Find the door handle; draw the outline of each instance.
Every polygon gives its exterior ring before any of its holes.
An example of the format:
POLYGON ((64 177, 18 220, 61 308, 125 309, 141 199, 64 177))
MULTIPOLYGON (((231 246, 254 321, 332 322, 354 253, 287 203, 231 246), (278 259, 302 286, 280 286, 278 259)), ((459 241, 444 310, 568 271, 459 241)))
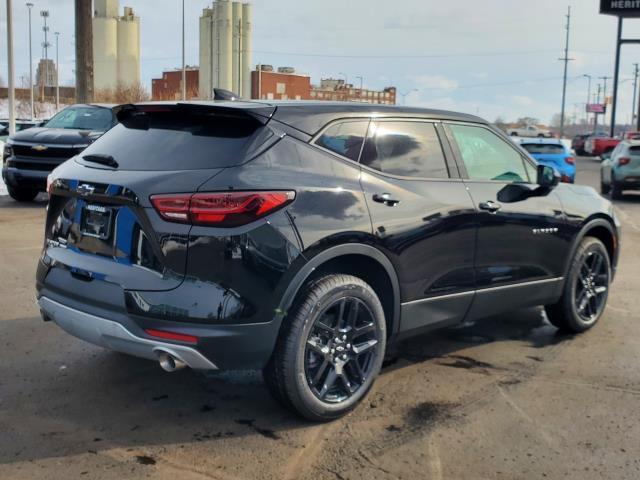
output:
POLYGON ((395 199, 390 196, 392 195, 388 193, 385 193, 381 194, 374 194, 372 199, 376 202, 381 203, 387 206, 391 206, 392 207, 400 203, 400 200, 395 199))
POLYGON ((487 211, 491 213, 495 213, 501 209, 501 205, 499 203, 489 200, 490 201, 483 202, 479 204, 479 208, 482 210, 487 211))

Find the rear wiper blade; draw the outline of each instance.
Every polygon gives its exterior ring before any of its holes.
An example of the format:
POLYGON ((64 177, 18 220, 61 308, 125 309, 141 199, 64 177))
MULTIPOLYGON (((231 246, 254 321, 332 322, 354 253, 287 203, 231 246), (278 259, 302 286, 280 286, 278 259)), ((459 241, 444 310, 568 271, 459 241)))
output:
POLYGON ((112 156, 104 154, 89 154, 82 157, 85 161, 104 165, 109 166, 113 168, 118 168, 119 164, 112 156))

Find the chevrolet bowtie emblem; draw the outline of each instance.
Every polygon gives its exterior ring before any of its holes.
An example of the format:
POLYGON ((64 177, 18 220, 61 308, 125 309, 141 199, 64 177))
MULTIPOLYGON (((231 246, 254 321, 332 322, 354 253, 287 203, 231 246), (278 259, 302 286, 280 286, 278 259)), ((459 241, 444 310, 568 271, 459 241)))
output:
POLYGON ((38 151, 43 151, 48 149, 48 147, 44 145, 36 145, 38 146, 33 146, 32 149, 38 151))
POLYGON ((82 196, 87 196, 93 194, 95 187, 92 186, 87 184, 81 184, 76 188, 76 192, 82 196))

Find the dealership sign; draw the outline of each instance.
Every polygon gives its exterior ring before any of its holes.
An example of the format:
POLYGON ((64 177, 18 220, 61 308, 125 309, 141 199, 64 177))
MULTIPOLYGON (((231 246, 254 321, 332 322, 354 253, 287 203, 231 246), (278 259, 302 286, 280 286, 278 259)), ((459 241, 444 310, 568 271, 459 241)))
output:
POLYGON ((606 104, 587 104, 586 109, 587 113, 591 113, 602 114, 606 113, 606 104))
POLYGON ((640 17, 640 0, 601 0, 600 5, 600 13, 603 14, 614 15, 622 17, 640 17))

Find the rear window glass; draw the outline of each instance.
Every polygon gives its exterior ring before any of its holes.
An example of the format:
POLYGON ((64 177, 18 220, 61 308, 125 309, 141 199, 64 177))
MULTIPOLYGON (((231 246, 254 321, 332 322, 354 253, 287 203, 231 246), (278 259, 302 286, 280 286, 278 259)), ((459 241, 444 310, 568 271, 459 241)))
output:
POLYGON ((565 154, 565 149, 563 145, 555 144, 522 144, 521 146, 531 154, 565 154))
POLYGON ((640 146, 634 146, 629 148, 630 155, 635 157, 636 156, 640 156, 640 146))
POLYGON ((166 109, 166 110, 132 114, 124 119, 83 152, 82 156, 92 154, 111 155, 119 165, 118 170, 186 170, 230 167, 246 162, 256 147, 262 144, 273 135, 257 121, 246 115, 217 112, 211 109, 204 111, 197 111, 166 109))

